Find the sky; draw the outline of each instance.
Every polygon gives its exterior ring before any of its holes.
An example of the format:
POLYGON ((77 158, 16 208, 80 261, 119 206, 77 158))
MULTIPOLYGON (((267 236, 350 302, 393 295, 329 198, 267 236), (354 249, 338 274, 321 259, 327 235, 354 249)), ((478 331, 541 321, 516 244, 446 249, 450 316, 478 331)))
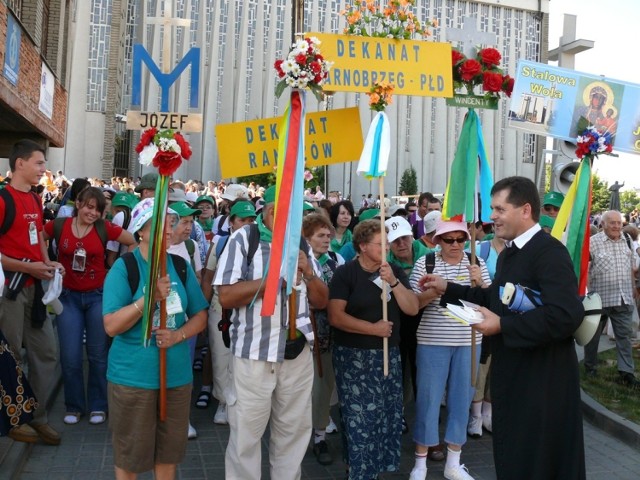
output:
MULTIPOLYGON (((593 40, 595 44, 593 49, 582 52, 575 57, 575 70, 636 84, 640 84, 640 63, 638 59, 637 33, 640 26, 640 0, 550 0, 550 12, 549 50, 558 47, 563 28, 564 14, 575 14, 577 18, 577 39, 593 40)), ((594 163, 594 169, 600 178, 611 184, 616 181, 625 182, 624 190, 636 188, 640 189, 640 155, 621 153, 619 158, 601 155, 594 163)))

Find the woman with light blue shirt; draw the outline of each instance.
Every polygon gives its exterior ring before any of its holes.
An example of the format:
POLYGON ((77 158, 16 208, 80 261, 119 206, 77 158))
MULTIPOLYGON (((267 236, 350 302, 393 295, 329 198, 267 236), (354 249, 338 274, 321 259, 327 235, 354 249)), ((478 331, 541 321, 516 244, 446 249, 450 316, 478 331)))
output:
MULTIPOLYGON (((104 288, 103 310, 105 331, 114 338, 109 354, 107 375, 110 427, 112 431, 116 478, 135 478, 137 474, 153 469, 156 478, 174 478, 177 464, 183 460, 186 449, 189 409, 193 381, 190 354, 187 339, 196 335, 205 328, 207 303, 202 293, 196 276, 183 259, 169 255, 167 259, 167 276, 158 279, 155 295, 157 301, 167 299, 167 307, 175 312, 167 315, 167 327, 159 330, 159 309, 155 311, 153 318, 153 335, 149 346, 144 345, 142 319, 145 283, 148 276, 148 258, 153 207, 153 199, 145 199, 133 209, 130 229, 139 239, 139 247, 127 258, 121 257, 114 264, 106 278, 104 288), (167 349, 166 376, 167 393, 165 421, 158 421, 159 374, 159 349, 167 349), (135 278, 137 269, 137 285, 130 285, 131 278, 135 278)), ((169 210, 166 222, 165 237, 169 240, 176 220, 175 213, 169 210)))

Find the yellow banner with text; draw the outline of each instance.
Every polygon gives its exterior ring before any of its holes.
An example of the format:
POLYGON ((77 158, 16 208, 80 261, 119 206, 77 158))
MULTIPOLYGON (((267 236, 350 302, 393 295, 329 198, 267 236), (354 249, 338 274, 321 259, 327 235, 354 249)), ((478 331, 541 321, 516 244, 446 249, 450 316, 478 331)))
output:
POLYGON ((374 83, 385 81, 395 85, 394 94, 437 97, 453 97, 451 44, 426 41, 403 40, 318 33, 309 33, 308 36, 315 36, 322 42, 320 46, 323 57, 335 63, 329 72, 329 76, 323 85, 323 89, 327 91, 354 92, 368 92, 374 83))
MULTIPOLYGON (((227 178, 238 177, 272 172, 277 164, 279 131, 282 117, 236 123, 217 125, 215 129, 217 140, 222 177, 227 178)), ((305 163, 307 167, 313 167, 354 161, 359 159, 363 146, 362 130, 358 108, 352 108, 310 113, 306 115, 305 136, 305 163)))

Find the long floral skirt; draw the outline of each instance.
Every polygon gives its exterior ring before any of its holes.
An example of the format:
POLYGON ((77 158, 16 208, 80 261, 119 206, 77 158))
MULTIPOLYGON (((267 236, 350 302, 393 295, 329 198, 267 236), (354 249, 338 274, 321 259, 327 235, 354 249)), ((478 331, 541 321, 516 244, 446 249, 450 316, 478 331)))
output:
POLYGON ((402 428, 402 374, 399 350, 396 346, 389 349, 389 376, 383 377, 383 350, 371 350, 345 347, 333 344, 333 361, 343 426, 344 459, 349 466, 349 480, 369 480, 377 478, 380 472, 399 470, 400 461, 402 428))
POLYGON ((1 331, 0 333, 0 436, 6 435, 12 428, 24 423, 30 422, 33 418, 33 413, 38 405, 30 386, 11 349, 1 331))

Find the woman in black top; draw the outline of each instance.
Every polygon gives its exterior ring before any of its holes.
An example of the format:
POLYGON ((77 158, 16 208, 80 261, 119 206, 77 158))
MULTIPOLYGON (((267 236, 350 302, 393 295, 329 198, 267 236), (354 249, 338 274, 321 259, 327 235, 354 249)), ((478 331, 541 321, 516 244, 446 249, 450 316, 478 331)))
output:
POLYGON ((383 234, 379 220, 368 220, 357 225, 354 231, 353 242, 358 255, 356 259, 338 268, 330 284, 329 318, 334 331, 333 360, 345 436, 345 460, 349 466, 349 480, 369 480, 377 477, 380 472, 398 470, 400 461, 402 398, 401 361, 398 347, 400 311, 413 316, 418 313, 418 300, 410 288, 407 276, 401 268, 386 262, 381 240, 383 234), (388 282, 387 294, 388 322, 382 320, 381 281, 388 282), (383 376, 383 340, 386 336, 389 340, 389 376, 383 376))

